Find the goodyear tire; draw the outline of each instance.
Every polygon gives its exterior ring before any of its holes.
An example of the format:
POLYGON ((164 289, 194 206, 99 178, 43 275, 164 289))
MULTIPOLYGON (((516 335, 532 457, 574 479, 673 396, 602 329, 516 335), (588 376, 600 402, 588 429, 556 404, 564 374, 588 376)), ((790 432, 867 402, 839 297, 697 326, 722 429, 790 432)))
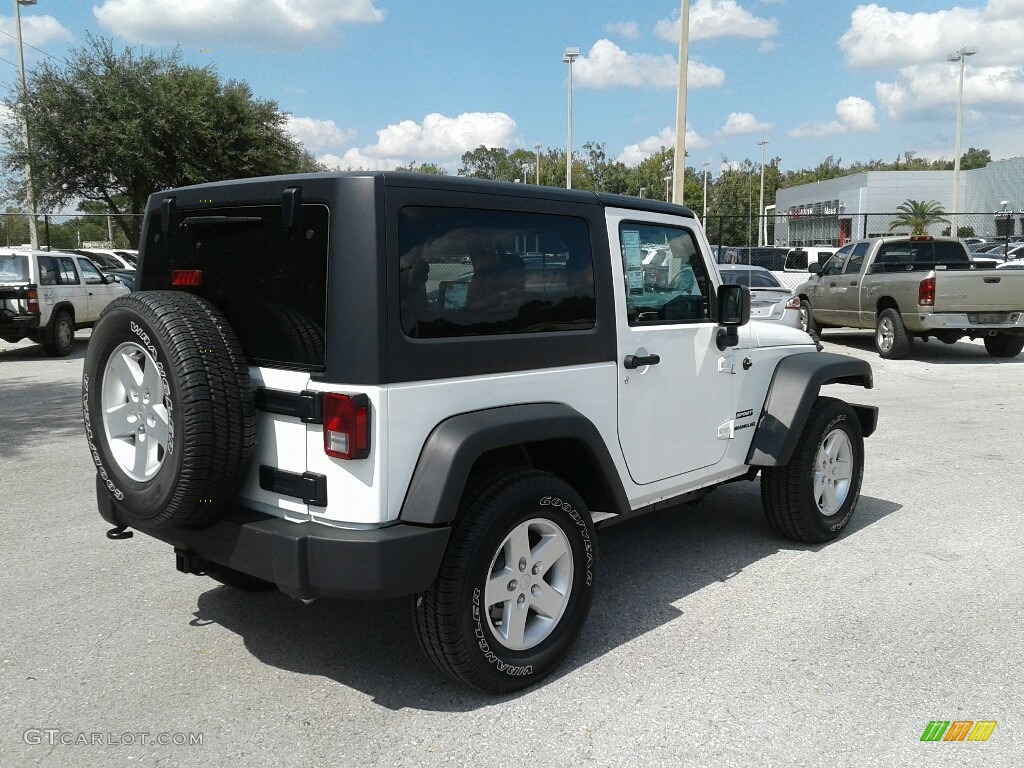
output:
POLYGON ((229 324, 211 304, 187 293, 154 291, 121 296, 106 308, 93 329, 84 364, 82 395, 86 438, 101 480, 113 498, 124 524, 158 528, 178 525, 199 526, 213 522, 235 496, 246 475, 255 444, 254 404, 244 354, 229 324))
POLYGON ((594 531, 585 503, 571 487, 558 478, 542 472, 508 468, 475 479, 467 487, 438 578, 430 590, 414 597, 413 611, 418 640, 424 652, 439 669, 456 680, 487 693, 506 693, 526 687, 547 676, 562 660, 578 636, 592 603, 596 562, 594 531))
POLYGON ((864 461, 863 435, 859 420, 850 405, 833 398, 819 397, 810 413, 790 462, 785 466, 767 467, 762 470, 761 487, 762 504, 768 521, 775 530, 786 537, 808 543, 820 543, 836 538, 848 524, 859 499, 864 461))

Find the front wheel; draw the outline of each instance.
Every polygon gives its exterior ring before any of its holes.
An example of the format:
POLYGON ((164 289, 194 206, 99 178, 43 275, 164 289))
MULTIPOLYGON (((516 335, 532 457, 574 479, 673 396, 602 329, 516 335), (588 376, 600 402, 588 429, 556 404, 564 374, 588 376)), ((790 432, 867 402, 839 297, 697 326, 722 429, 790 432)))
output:
POLYGON ((1019 337, 1003 334, 993 336, 988 336, 984 337, 984 345, 989 355, 993 357, 1003 358, 1016 357, 1024 348, 1024 337, 1019 337))
POLYGON ((807 300, 801 300, 800 305, 800 326, 802 330, 809 334, 816 334, 820 335, 820 330, 813 317, 812 307, 807 300))
POLYGON ((761 488, 762 502, 768 521, 776 531, 790 538, 809 543, 821 543, 835 538, 848 524, 859 497, 864 461, 863 434, 859 420, 853 410, 847 403, 833 398, 819 397, 809 415, 796 448, 788 464, 784 466, 766 468, 762 471, 761 488))
POLYGON ((875 343, 879 356, 885 359, 900 359, 907 355, 911 347, 912 339, 907 333, 899 311, 890 307, 878 315, 876 327, 875 343))
POLYGON ((596 561, 593 523, 581 497, 561 479, 542 472, 522 469, 506 469, 477 477, 467 488, 438 577, 431 589, 414 597, 413 611, 417 637, 426 656, 443 672, 460 682, 487 693, 507 693, 532 685, 555 669, 579 635, 592 601, 596 561))

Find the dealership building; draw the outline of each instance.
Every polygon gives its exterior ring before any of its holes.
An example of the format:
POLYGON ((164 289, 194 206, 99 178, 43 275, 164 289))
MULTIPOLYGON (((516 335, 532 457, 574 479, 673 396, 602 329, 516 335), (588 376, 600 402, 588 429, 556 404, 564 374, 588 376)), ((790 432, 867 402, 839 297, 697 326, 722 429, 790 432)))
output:
MULTIPOLYGON (((961 171, 957 204, 953 205, 953 171, 870 171, 776 191, 773 241, 778 245, 838 245, 851 239, 886 234, 898 206, 909 199, 938 202, 951 218, 951 211, 964 217, 956 220, 958 229, 969 225, 977 236, 990 237, 1024 234, 1024 156, 991 162, 983 168, 961 171)), ((934 227, 937 236, 948 224, 934 227)))

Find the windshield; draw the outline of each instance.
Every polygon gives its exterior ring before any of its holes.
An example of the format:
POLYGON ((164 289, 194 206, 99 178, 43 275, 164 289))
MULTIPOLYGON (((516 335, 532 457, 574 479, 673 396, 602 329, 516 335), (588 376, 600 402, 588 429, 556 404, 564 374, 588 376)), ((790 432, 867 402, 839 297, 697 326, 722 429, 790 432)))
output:
POLYGON ((24 255, 12 255, 0 256, 0 282, 9 283, 29 282, 29 268, 28 257, 24 255))

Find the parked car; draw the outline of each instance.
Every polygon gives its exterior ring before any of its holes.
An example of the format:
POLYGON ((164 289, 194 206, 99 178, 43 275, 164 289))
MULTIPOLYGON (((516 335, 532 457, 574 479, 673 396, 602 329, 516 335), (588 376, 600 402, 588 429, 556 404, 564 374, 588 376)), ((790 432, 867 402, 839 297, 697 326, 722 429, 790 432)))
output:
POLYGON ((69 253, 30 250, 0 253, 0 337, 11 343, 27 338, 42 345, 50 356, 65 356, 70 353, 76 329, 92 327, 105 307, 118 297, 129 292, 127 288, 112 277, 107 276, 88 258, 69 253))
POLYGON ((876 349, 882 358, 904 358, 909 352, 914 338, 933 338, 951 344, 964 337, 982 340, 991 357, 1014 357, 1024 350, 1024 275, 1008 274, 997 278, 990 269, 977 269, 962 242, 952 237, 902 236, 868 238, 843 246, 825 265, 811 265, 811 278, 793 291, 801 298, 801 310, 807 329, 835 327, 874 328, 876 349))
POLYGON ((742 265, 728 265, 719 265, 719 270, 724 283, 744 286, 748 288, 751 295, 751 318, 778 321, 795 328, 801 328, 800 300, 790 289, 782 285, 770 271, 761 267, 742 265))
MULTIPOLYGON (((417 638, 426 657, 448 676, 484 692, 509 693, 539 681, 570 653, 602 579, 596 527, 636 513, 681 514, 716 486, 760 475, 761 501, 775 531, 808 544, 833 540, 847 527, 860 495, 865 438, 877 425, 877 409, 822 395, 822 385, 872 387, 867 361, 821 351, 805 333, 770 322, 749 333, 750 294, 736 285, 722 284, 696 216, 683 206, 625 196, 420 174, 362 172, 255 178, 156 192, 147 203, 138 291, 115 301, 93 331, 83 368, 81 399, 89 458, 96 464, 96 502, 112 539, 129 540, 128 527, 173 546, 177 570, 240 585, 274 587, 305 602, 318 597, 385 598, 407 596, 417 638), (670 245, 672 276, 692 275, 696 292, 676 295, 644 288, 642 244, 661 241, 670 245), (441 288, 467 267, 434 257, 469 254, 473 275, 450 295, 441 288)), ((111 590, 120 592, 133 568, 129 558, 105 575, 111 590)), ((642 580, 677 561, 640 562, 629 578, 642 580)))
POLYGON ((136 260, 128 255, 132 252, 116 249, 97 249, 74 248, 62 250, 88 257, 105 269, 134 269, 136 265, 136 260))

